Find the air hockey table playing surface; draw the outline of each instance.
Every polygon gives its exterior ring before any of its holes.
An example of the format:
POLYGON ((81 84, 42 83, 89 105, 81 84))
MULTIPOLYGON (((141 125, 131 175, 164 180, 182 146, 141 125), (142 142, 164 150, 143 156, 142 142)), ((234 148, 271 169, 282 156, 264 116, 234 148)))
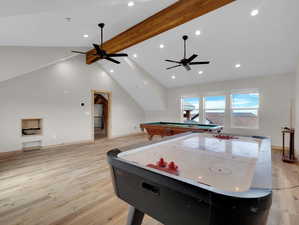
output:
POLYGON ((125 147, 111 150, 107 154, 116 195, 130 205, 127 225, 142 225, 143 215, 147 214, 164 224, 171 225, 266 225, 268 216, 272 201, 271 139, 266 137, 233 135, 234 139, 219 139, 213 134, 192 132, 165 138, 160 141, 125 147), (162 158, 168 162, 174 161, 178 166, 178 174, 173 174, 149 167, 148 164, 154 164, 162 158))
POLYGON ((261 165, 263 170, 267 166, 265 153, 262 145, 263 139, 248 137, 234 136, 234 139, 226 140, 216 138, 214 134, 206 134, 194 133, 189 135, 137 148, 133 150, 125 152, 119 154, 118 157, 129 162, 167 176, 171 176, 176 179, 180 179, 198 186, 207 185, 223 191, 232 192, 245 192, 252 188, 271 188, 271 180, 264 177, 257 182, 258 177, 258 170, 261 165), (174 161, 178 166, 179 176, 172 175, 165 172, 147 167, 148 164, 157 162, 161 158, 168 162, 174 161), (254 180, 255 173, 257 176, 254 180))

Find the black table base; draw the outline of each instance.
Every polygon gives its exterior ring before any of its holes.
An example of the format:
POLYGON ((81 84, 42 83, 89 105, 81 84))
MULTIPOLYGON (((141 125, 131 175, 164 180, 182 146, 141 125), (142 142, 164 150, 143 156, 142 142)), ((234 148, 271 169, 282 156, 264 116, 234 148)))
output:
POLYGON ((127 225, 141 225, 144 217, 144 213, 131 206, 129 206, 129 212, 128 216, 127 225))

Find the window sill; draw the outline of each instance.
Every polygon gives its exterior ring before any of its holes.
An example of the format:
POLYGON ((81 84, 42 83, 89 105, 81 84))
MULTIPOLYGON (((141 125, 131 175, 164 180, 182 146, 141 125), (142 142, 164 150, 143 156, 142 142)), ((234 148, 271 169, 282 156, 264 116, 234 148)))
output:
POLYGON ((257 127, 252 128, 248 127, 232 127, 231 125, 230 129, 236 129, 249 130, 258 130, 261 128, 257 127))

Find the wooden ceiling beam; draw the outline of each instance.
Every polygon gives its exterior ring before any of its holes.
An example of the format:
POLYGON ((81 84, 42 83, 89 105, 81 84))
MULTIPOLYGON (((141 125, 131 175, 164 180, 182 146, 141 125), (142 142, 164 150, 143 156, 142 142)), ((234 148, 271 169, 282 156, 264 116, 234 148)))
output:
MULTIPOLYGON (((162 33, 185 23, 191 20, 215 10, 232 2, 236 0, 179 0, 179 1, 157 13, 111 39, 107 41, 103 44, 103 48, 109 53, 116 53, 128 48, 162 33)), ((91 64, 96 61, 101 58, 90 54, 96 54, 96 50, 93 49, 87 52, 86 59, 86 63, 91 64)))

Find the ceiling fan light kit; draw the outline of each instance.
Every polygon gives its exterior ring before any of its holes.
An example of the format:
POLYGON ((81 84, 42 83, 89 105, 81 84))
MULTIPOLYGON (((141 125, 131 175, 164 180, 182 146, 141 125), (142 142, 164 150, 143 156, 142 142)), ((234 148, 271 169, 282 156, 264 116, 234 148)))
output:
POLYGON ((183 38, 184 44, 184 57, 183 59, 179 61, 171 60, 166 60, 164 61, 174 63, 178 64, 178 65, 170 67, 167 68, 167 70, 183 66, 187 71, 189 71, 191 70, 191 65, 199 65, 210 64, 210 62, 209 61, 193 62, 193 60, 199 55, 193 54, 191 57, 187 58, 186 57, 186 43, 188 39, 188 37, 189 36, 185 35, 181 38, 183 38))
MULTIPOLYGON (((100 29, 100 45, 96 44, 93 44, 93 46, 96 50, 96 54, 92 54, 92 55, 100 57, 101 59, 105 59, 111 62, 118 64, 120 64, 120 62, 112 58, 117 57, 128 57, 128 54, 124 53, 112 54, 107 53, 103 48, 103 31, 105 24, 103 23, 99 23, 98 26, 100 29)), ((85 52, 76 51, 72 51, 72 52, 86 55, 88 54, 85 52)))

